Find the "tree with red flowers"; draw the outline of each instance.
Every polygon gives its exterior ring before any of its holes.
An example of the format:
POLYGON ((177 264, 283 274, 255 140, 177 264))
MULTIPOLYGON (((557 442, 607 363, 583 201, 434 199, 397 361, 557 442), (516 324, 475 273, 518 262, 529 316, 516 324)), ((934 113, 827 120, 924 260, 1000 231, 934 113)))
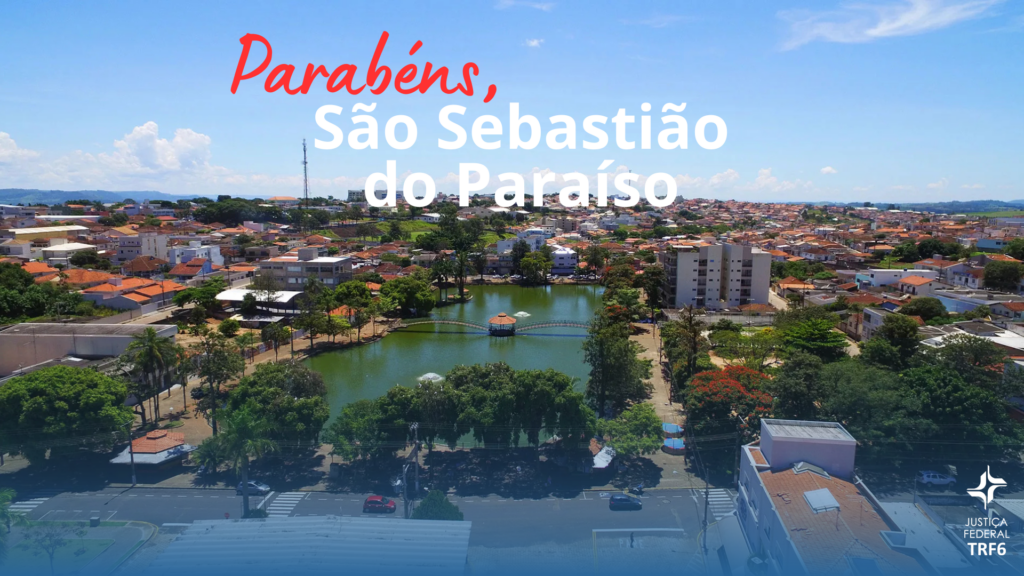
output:
POLYGON ((764 374, 739 365, 722 370, 705 372, 695 375, 687 385, 685 403, 687 414, 687 423, 694 437, 721 435, 736 432, 740 433, 746 441, 752 440, 759 429, 761 418, 766 417, 770 414, 773 398, 763 390, 763 385, 769 378, 764 374))

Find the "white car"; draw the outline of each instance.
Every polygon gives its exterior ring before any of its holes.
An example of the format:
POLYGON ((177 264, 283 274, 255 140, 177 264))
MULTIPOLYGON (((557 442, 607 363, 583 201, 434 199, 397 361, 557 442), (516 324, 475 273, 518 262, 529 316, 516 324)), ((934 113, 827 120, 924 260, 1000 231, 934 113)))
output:
POLYGON ((935 486, 956 486, 956 479, 951 476, 933 471, 919 471, 914 481, 920 483, 935 486))

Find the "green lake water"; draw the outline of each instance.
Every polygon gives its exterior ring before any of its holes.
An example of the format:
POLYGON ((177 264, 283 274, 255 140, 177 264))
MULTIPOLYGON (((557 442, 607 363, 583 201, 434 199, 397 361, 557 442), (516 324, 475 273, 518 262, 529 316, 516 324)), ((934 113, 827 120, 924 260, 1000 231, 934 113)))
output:
MULTIPOLYGON (((444 374, 456 365, 504 361, 516 369, 556 369, 578 379, 577 388, 582 390, 588 371, 581 348, 586 333, 583 329, 563 328, 543 328, 504 338, 492 337, 485 332, 469 327, 427 324, 399 330, 374 343, 319 355, 307 360, 307 365, 323 374, 327 384, 332 415, 336 415, 345 404, 358 400, 378 397, 395 385, 415 386, 416 379, 428 373, 444 374)), ((502 312, 512 316, 523 311, 530 316, 516 316, 519 325, 554 320, 588 322, 599 305, 601 296, 601 287, 562 285, 532 288, 513 286, 474 286, 467 289, 474 297, 469 303, 453 305, 434 310, 433 317, 463 320, 485 325, 488 319, 502 312)))

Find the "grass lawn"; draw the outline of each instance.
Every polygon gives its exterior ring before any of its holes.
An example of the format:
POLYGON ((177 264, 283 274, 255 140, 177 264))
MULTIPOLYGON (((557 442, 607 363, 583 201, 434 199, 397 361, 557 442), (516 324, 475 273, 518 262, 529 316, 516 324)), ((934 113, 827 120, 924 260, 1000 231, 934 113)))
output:
POLYGON ((887 269, 910 269, 914 267, 914 263, 901 262, 897 260, 891 259, 885 259, 878 264, 878 268, 887 269))
MULTIPOLYGON (((57 551, 54 560, 54 574, 69 574, 78 572, 105 550, 114 542, 113 540, 85 539, 72 538, 68 538, 68 544, 57 551)), ((33 549, 25 550, 16 545, 8 548, 8 557, 3 568, 15 574, 49 574, 49 560, 46 553, 33 549)))
MULTIPOLYGON (((401 227, 404 231, 412 233, 419 231, 425 231, 434 230, 438 228, 437 224, 416 220, 408 220, 406 221, 401 221, 401 227)), ((389 223, 382 223, 386 227, 389 223)))
POLYGON ((1024 211, 1018 210, 1007 210, 1005 211, 999 211, 981 212, 967 213, 968 216, 979 217, 987 217, 991 218, 1000 217, 1013 217, 1024 216, 1024 211))

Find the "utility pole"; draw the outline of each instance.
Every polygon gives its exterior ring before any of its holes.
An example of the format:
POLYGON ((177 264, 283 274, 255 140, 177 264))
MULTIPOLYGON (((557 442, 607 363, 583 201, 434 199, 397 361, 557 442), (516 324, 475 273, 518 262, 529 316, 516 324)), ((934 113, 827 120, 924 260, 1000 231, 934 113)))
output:
POLYGON ((411 430, 414 434, 414 440, 413 455, 415 464, 414 477, 415 485, 414 498, 419 495, 420 490, 419 477, 419 451, 420 445, 418 439, 418 431, 419 423, 415 422, 410 425, 411 430))
POLYGON ((308 180, 307 157, 307 153, 306 142, 303 138, 303 158, 304 186, 304 196, 305 206, 306 210, 309 210, 308 180))

